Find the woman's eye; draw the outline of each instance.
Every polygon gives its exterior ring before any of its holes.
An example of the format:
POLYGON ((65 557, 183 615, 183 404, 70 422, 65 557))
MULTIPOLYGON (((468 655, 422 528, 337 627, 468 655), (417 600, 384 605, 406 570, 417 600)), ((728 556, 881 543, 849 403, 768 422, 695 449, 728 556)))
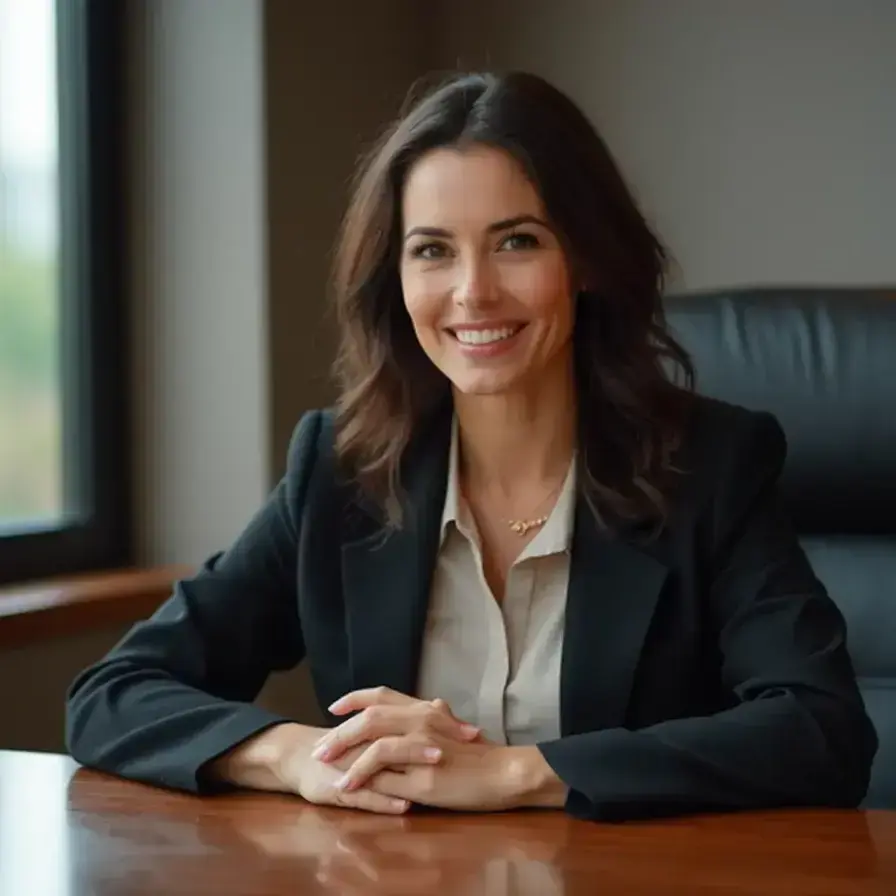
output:
POLYGON ((534 234, 526 233, 513 233, 506 237, 500 247, 512 250, 523 250, 535 248, 539 245, 538 239, 534 234))
POLYGON ((413 247, 411 251, 412 258, 418 258, 424 260, 436 260, 445 256, 445 247, 438 243, 423 243, 413 247))

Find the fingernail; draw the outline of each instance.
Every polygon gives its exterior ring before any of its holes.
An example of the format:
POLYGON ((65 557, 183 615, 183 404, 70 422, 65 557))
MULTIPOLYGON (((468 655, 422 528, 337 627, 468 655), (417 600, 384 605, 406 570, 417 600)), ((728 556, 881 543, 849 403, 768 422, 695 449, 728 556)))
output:
POLYGON ((482 730, 478 727, 473 725, 468 724, 464 724, 462 727, 462 731, 465 736, 474 737, 478 736, 482 730))
POLYGON ((409 806, 408 800, 395 799, 390 803, 396 810, 401 811, 406 810, 409 806))
POLYGON ((337 781, 335 785, 336 788, 342 791, 345 791, 350 789, 351 780, 349 775, 346 774, 337 781))
POLYGON ((429 747, 424 750, 424 756, 427 760, 432 761, 438 761, 442 756, 442 750, 438 748, 433 747, 429 747))
POLYGON ((311 754, 312 759, 323 760, 326 758, 328 751, 328 746, 325 742, 315 747, 311 754))
POLYGON ((342 702, 342 698, 335 700, 328 708, 328 711, 332 713, 336 712, 341 708, 342 702))

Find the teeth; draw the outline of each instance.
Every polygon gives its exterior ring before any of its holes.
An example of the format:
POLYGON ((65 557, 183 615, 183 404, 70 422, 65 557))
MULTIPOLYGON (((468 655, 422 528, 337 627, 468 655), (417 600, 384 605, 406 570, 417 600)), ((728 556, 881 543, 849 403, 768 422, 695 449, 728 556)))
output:
POLYGON ((456 337, 461 343, 475 345, 487 344, 497 342, 513 336, 519 328, 513 327, 506 328, 483 330, 464 330, 455 332, 456 337))

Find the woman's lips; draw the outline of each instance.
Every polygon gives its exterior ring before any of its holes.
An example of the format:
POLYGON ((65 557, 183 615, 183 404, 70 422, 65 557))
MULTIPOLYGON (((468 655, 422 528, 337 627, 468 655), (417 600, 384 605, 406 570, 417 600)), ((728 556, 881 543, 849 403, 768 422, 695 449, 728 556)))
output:
POLYGON ((499 356, 510 351, 518 341, 520 333, 525 329, 526 323, 484 327, 455 329, 447 328, 449 333, 462 353, 468 357, 479 358, 490 358, 499 356))

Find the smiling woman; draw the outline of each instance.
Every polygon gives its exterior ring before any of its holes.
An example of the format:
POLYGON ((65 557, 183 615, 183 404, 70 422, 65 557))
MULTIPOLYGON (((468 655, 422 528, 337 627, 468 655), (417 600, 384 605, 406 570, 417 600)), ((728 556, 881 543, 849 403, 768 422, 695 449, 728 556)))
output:
POLYGON ((556 379, 572 378, 569 349, 572 331, 573 303, 568 265, 560 240, 549 225, 537 191, 513 157, 498 149, 477 146, 464 150, 445 149, 428 153, 409 171, 403 195, 402 219, 407 230, 400 271, 404 301, 419 343, 432 362, 458 390, 457 401, 466 394, 485 395, 514 391, 534 398, 533 389, 556 391, 556 379), (431 219, 448 223, 450 227, 414 224, 431 219))
POLYGON ((592 413, 578 416, 572 433, 570 403, 556 408, 560 456, 577 440, 585 459, 583 486, 596 513, 605 520, 663 520, 666 494, 676 476, 668 459, 681 437, 693 375, 689 359, 664 327, 661 302, 666 254, 633 201, 607 147, 583 113, 563 94, 537 77, 520 72, 509 76, 463 75, 427 97, 381 139, 361 168, 338 248, 335 283, 342 338, 336 370, 342 393, 336 427, 339 456, 370 494, 385 505, 396 523, 402 507, 394 493, 398 465, 414 432, 443 408, 450 391, 456 403, 467 395, 501 394, 499 401, 477 400, 470 406, 491 418, 544 415, 558 395, 578 395, 592 413), (672 360, 685 388, 675 388, 662 368, 663 359, 672 360), (400 296, 407 314, 398 314, 400 296))
POLYGON ((459 76, 425 98, 391 128, 361 167, 339 241, 334 285, 340 335, 337 408, 306 414, 294 432, 286 475, 233 546, 176 587, 170 601, 71 686, 67 727, 70 750, 83 763, 147 782, 201 792, 236 786, 288 791, 317 802, 395 814, 415 804, 474 811, 544 806, 604 820, 786 805, 856 806, 866 791, 877 739, 857 688, 841 614, 814 575, 776 496, 787 445, 774 417, 695 395, 689 359, 666 330, 661 301, 665 257, 595 129, 570 100, 533 74, 459 76), (305 660, 333 730, 312 728, 251 705, 269 673, 305 660))

